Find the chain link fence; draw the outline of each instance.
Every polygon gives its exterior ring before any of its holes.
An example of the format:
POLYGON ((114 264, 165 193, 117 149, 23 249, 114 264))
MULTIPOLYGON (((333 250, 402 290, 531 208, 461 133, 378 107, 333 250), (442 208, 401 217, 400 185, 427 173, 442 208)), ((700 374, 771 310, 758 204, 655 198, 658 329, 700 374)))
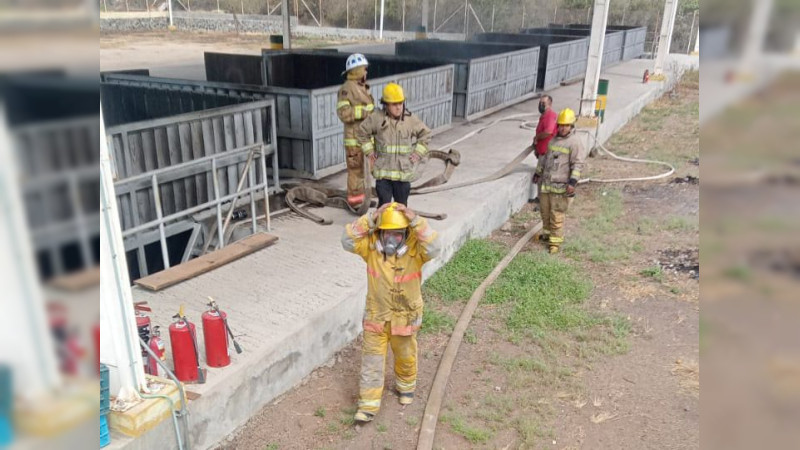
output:
MULTIPOLYGON (((428 0, 428 31, 448 33, 515 32, 522 28, 543 27, 553 23, 564 24, 574 23, 587 24, 591 22, 593 0, 586 0, 428 0)), ((380 25, 380 0, 289 0, 289 13, 297 19, 297 24, 310 26, 367 29, 378 29, 380 25)), ((657 44, 664 7, 664 1, 630 0, 612 1, 608 24, 614 25, 647 26, 646 52, 652 52, 657 44)), ((221 12, 237 14, 278 15, 282 13, 281 0, 173 0, 173 11, 221 12)), ((416 31, 422 24, 423 0, 384 0, 384 31, 416 31)), ((699 19, 696 8, 691 4, 692 0, 682 0, 675 23, 671 51, 675 53, 687 53, 693 50, 699 19)), ((100 11, 136 12, 168 10, 166 0, 101 0, 100 11)))

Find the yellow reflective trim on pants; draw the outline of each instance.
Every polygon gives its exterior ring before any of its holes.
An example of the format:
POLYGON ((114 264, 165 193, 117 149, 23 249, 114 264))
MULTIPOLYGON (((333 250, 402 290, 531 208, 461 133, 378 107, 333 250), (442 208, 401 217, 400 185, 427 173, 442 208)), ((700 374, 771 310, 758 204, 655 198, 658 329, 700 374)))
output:
POLYGON ((544 193, 549 193, 562 194, 566 193, 566 188, 558 188, 548 185, 543 184, 541 187, 541 192, 544 193))
POLYGON ((395 181, 409 181, 413 178, 414 174, 413 172, 407 172, 387 170, 374 170, 373 173, 374 178, 379 179, 389 179, 395 181))
POLYGON ((370 407, 379 408, 380 406, 381 400, 359 400, 358 405, 359 403, 359 407, 365 407, 363 406, 370 407))
POLYGON ((350 147, 358 147, 359 145, 358 140, 356 139, 351 138, 347 138, 345 139, 344 140, 344 145, 350 147))
POLYGON ((416 146, 416 152, 422 155, 424 155, 428 153, 428 148, 424 145, 420 143, 417 143, 416 146))
POLYGON ((408 154, 412 152, 411 146, 407 145, 378 145, 378 153, 395 154, 408 154))
POLYGON ((344 100, 337 103, 337 110, 343 108, 343 107, 351 105, 352 104, 348 101, 350 100, 344 100))
POLYGON ((577 179, 581 176, 581 172, 576 170, 573 170, 571 173, 570 177, 573 178, 577 179))
POLYGON ((570 154, 571 152, 572 151, 568 148, 554 145, 551 144, 549 148, 553 151, 565 154, 570 154))

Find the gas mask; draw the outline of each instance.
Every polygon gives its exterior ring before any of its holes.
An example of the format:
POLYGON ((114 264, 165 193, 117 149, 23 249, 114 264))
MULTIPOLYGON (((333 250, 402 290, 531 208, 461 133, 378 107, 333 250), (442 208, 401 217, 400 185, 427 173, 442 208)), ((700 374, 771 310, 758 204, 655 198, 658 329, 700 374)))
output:
POLYGON ((402 256, 407 252, 407 247, 405 242, 406 238, 406 234, 405 230, 383 230, 380 234, 379 238, 376 242, 376 249, 380 252, 387 256, 402 256))

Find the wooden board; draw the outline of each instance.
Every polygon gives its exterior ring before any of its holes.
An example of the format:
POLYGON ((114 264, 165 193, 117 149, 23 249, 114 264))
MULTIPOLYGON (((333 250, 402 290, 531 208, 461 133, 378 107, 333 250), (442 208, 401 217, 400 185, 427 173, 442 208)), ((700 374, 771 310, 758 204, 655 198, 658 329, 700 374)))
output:
POLYGON ((49 285, 56 289, 72 292, 81 291, 90 287, 98 286, 100 282, 100 267, 97 266, 79 271, 55 277, 49 281, 49 285))
POLYGON ((223 248, 154 274, 135 280, 135 284, 146 289, 153 291, 161 290, 215 269, 273 244, 278 240, 277 236, 265 233, 258 233, 238 241, 223 248))

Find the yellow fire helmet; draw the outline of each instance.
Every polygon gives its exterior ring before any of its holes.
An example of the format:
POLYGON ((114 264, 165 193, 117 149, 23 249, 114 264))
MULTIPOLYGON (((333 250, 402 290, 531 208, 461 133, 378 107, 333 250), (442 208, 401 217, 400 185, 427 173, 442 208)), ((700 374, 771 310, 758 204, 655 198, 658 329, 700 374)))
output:
POLYGON ((381 213, 380 220, 378 228, 382 230, 401 230, 407 228, 409 225, 409 221, 403 212, 396 209, 399 203, 393 202, 381 213))
POLYGON ((557 118, 557 125, 574 125, 576 121, 576 117, 574 111, 569 108, 564 108, 559 114, 557 118))
POLYGON ((402 88, 399 84, 395 83, 389 83, 383 88, 382 101, 385 103, 401 103, 405 101, 404 93, 402 88))

